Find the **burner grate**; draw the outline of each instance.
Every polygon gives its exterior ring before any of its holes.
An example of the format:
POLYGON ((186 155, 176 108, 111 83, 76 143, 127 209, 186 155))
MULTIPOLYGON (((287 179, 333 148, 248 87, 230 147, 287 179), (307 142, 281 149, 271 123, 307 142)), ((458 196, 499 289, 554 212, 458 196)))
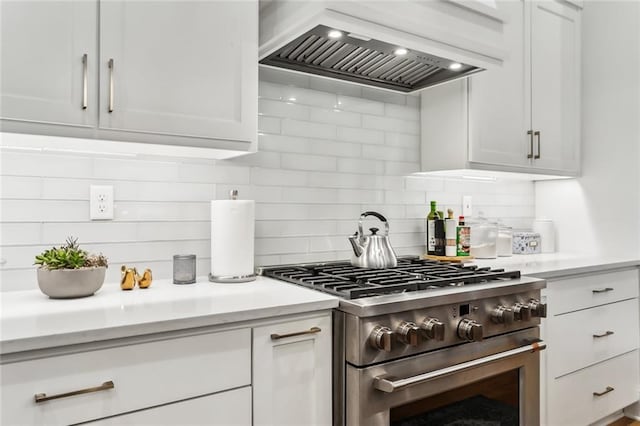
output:
POLYGON ((398 267, 378 270, 355 267, 347 262, 340 262, 323 264, 263 267, 263 275, 311 288, 344 298, 351 299, 381 295, 432 289, 454 286, 462 286, 515 279, 520 277, 520 271, 507 271, 503 269, 479 268, 474 265, 458 265, 413 257, 398 259, 398 267))

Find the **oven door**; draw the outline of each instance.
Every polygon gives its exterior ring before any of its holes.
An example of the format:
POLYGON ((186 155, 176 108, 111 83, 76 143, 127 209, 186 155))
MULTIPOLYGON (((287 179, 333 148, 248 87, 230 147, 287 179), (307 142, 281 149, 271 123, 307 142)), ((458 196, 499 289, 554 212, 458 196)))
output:
POLYGON ((410 426, 421 425, 472 424, 535 425, 539 425, 539 350, 544 349, 546 345, 538 340, 539 332, 537 327, 490 338, 481 342, 468 343, 428 353, 363 368, 346 365, 346 391, 345 412, 347 425, 383 425, 410 426))

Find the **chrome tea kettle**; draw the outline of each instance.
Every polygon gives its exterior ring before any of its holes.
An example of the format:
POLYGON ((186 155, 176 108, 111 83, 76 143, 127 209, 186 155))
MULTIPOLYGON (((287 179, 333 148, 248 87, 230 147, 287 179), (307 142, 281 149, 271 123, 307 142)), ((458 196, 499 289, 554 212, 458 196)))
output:
POLYGON ((397 266, 397 258, 393 249, 390 244, 388 236, 389 232, 389 225, 386 218, 377 212, 368 211, 361 214, 359 221, 358 232, 348 238, 352 246, 354 254, 351 259, 351 264, 357 267, 379 269, 393 267, 397 266), (384 223, 385 227, 385 231, 384 235, 378 235, 379 228, 370 228, 371 234, 365 236, 363 232, 363 220, 368 216, 374 216, 384 223))

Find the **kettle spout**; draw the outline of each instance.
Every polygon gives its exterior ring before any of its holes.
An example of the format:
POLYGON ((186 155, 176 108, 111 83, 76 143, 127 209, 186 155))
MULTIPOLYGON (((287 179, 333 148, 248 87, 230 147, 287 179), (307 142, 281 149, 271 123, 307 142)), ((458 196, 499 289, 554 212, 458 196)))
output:
POLYGON ((360 257, 364 251, 364 247, 362 245, 359 240, 359 235, 357 231, 355 234, 349 237, 348 238, 352 246, 354 254, 356 257, 360 257))

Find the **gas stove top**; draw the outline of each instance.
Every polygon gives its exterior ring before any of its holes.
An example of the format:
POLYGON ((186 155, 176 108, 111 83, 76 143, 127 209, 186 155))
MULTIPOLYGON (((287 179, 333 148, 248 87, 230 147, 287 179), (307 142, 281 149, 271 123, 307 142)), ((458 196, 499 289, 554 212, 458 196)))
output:
POLYGON ((462 265, 421 259, 417 257, 399 258, 397 267, 386 269, 368 269, 351 266, 350 262, 338 262, 311 264, 264 267, 261 274, 274 278, 307 287, 347 299, 359 299, 368 297, 426 290, 430 290, 506 281, 520 278, 520 272, 486 267, 480 268, 474 265, 462 265))

